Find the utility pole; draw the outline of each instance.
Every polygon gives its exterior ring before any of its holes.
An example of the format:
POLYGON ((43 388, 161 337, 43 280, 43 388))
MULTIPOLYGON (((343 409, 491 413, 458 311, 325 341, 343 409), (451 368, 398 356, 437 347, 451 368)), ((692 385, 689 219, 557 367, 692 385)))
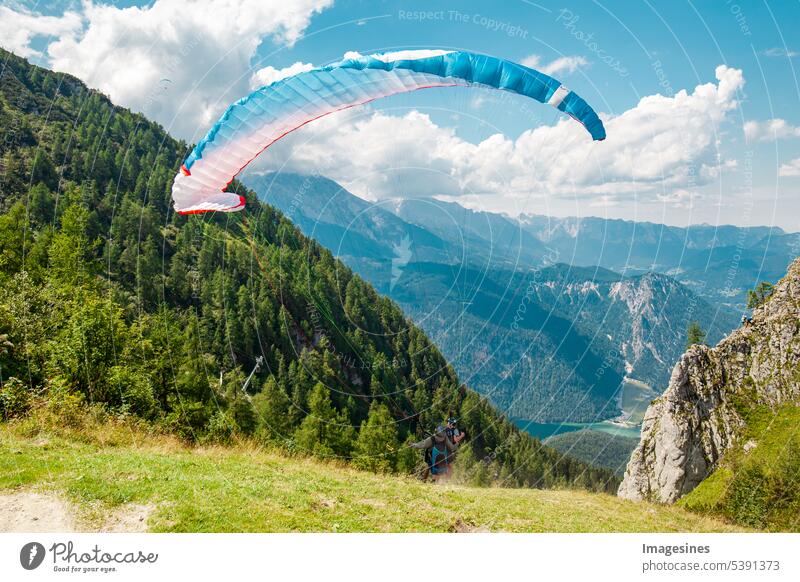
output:
POLYGON ((250 397, 246 390, 250 383, 255 373, 259 371, 263 362, 263 356, 257 356, 255 365, 253 369, 243 385, 242 390, 246 397, 250 400, 250 397))

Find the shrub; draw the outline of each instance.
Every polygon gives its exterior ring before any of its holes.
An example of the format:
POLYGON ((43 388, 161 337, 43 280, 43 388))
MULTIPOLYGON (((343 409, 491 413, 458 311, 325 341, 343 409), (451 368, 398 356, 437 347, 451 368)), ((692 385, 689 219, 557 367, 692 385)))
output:
POLYGON ((109 379, 112 386, 116 386, 120 390, 123 412, 129 412, 145 418, 153 418, 157 405, 149 379, 142 373, 123 366, 115 366, 110 369, 109 379))
POLYGON ((12 418, 24 416, 31 407, 31 396, 30 392, 25 384, 15 377, 11 377, 0 386, 0 414, 3 420, 8 420, 12 418))
POLYGON ((763 469, 757 464, 747 464, 737 470, 727 493, 727 510, 730 517, 740 524, 757 528, 763 528, 766 521, 766 516, 769 506, 769 489, 763 469))
POLYGON ((221 411, 216 411, 211 417, 208 422, 207 429, 202 441, 208 443, 226 444, 230 443, 236 428, 235 422, 231 416, 225 412, 221 411))
POLYGON ((63 425, 74 428, 78 428, 83 425, 85 418, 86 410, 84 406, 84 397, 82 393, 71 391, 63 378, 59 377, 55 377, 48 381, 48 395, 47 406, 49 411, 58 418, 63 425))
POLYGON ((410 435, 402 446, 401 445, 398 451, 397 460, 396 464, 398 472, 405 473, 414 473, 419 467, 421 457, 417 449, 413 449, 409 445, 415 442, 413 435, 410 435))

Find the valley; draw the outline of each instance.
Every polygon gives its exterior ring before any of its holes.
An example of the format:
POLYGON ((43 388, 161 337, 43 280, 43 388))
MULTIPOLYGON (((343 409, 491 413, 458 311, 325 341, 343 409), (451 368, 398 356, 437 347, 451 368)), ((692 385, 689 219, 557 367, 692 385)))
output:
MULTIPOLYGON (((499 214, 472 211, 449 201, 405 199, 372 203, 359 199, 327 178, 283 173, 245 177, 263 200, 287 213, 307 235, 313 236, 400 306, 428 334, 469 385, 473 386, 519 423, 524 421, 538 437, 590 426, 614 433, 634 435, 645 405, 665 388, 674 362, 684 348, 688 323, 697 320, 712 345, 737 326, 743 303, 724 304, 665 273, 679 266, 682 257, 674 248, 681 236, 690 240, 690 248, 707 249, 742 238, 755 248, 764 237, 788 236, 773 230, 722 228, 718 235, 701 226, 682 231, 667 226, 592 219, 581 221, 525 216, 516 221, 499 214), (622 260, 624 247, 643 253, 636 261, 648 260, 654 271, 633 268, 622 260), (604 266, 580 265, 593 260, 618 268, 618 272, 604 266), (622 426, 609 422, 624 417, 622 426), (665 264, 653 260, 664 255, 665 264), (629 389, 638 383, 644 390, 629 389)), ((772 252, 776 262, 790 260, 788 247, 772 252)), ((702 287, 710 292, 716 284, 710 274, 702 287)), ((746 291, 749 282, 737 290, 738 297, 746 291)))

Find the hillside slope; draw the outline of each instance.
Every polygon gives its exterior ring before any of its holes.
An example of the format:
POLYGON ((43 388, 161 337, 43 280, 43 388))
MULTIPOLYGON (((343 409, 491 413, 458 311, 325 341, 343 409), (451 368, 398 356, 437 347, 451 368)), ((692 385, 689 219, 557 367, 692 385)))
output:
POLYGON ((800 406, 786 405, 774 409, 767 407, 755 407, 742 414, 746 425, 740 437, 723 456, 712 474, 678 502, 680 506, 705 514, 716 515, 747 526, 778 531, 800 531, 800 430, 800 406))
MULTIPOLYGON (((473 531, 554 532, 736 531, 733 527, 720 520, 698 516, 680 508, 655 505, 646 507, 608 495, 571 490, 527 490, 426 484, 412 478, 361 472, 340 464, 286 456, 246 444, 228 447, 190 447, 168 436, 151 436, 129 423, 104 422, 76 429, 54 428, 30 419, 0 425, 0 496, 56 498, 55 507, 74 514, 50 522, 85 531, 120 530, 118 521, 109 525, 109 516, 138 515, 131 528, 165 532, 461 532, 473 531)), ((0 532, 12 526, 8 523, 0 523, 0 532)))
POLYGON ((431 341, 398 308, 270 206, 260 204, 252 192, 232 183, 249 200, 246 210, 232 215, 175 216, 170 203, 171 184, 187 146, 150 121, 114 104, 73 77, 37 67, 0 50, 0 151, 3 169, 0 214, 0 418, 26 415, 32 395, 45 394, 54 401, 75 399, 144 418, 190 441, 225 442, 237 434, 256 436, 294 451, 326 458, 346 459, 367 469, 410 473, 422 457, 399 445, 422 438, 447 416, 459 416, 470 435, 468 449, 478 470, 507 485, 549 487, 568 482, 603 491, 615 486, 617 477, 546 448, 522 432, 464 384, 431 341), (242 387, 257 361, 262 362, 243 395, 242 387))
MULTIPOLYGON (((796 259, 767 300, 754 310, 752 319, 713 348, 695 345, 686 352, 675 367, 668 390, 649 407, 645 415, 640 443, 631 458, 618 495, 632 499, 649 499, 672 503, 701 485, 710 474, 719 485, 732 470, 740 478, 747 469, 755 472, 744 490, 752 500, 758 518, 748 519, 751 523, 772 523, 777 527, 797 528, 800 505, 800 463, 797 452, 800 447, 800 431, 796 422, 800 405, 800 259, 796 259), (773 519, 766 515, 771 512, 779 512, 773 519)), ((725 496, 735 506, 736 488, 717 487, 720 499, 707 500, 709 484, 705 493, 695 495, 693 506, 717 506, 725 496)))

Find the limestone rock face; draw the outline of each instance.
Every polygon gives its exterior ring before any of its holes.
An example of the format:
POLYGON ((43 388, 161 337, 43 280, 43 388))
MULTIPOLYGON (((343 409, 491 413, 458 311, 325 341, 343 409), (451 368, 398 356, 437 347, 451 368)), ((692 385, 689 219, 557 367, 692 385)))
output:
POLYGON ((648 500, 672 503, 693 489, 712 472, 723 453, 736 441, 745 425, 738 410, 750 403, 774 406, 788 402, 800 403, 800 259, 796 259, 769 299, 754 311, 752 320, 733 332, 713 348, 696 345, 683 354, 673 370, 667 391, 648 408, 643 421, 641 439, 628 464, 618 495, 633 500, 648 500))

